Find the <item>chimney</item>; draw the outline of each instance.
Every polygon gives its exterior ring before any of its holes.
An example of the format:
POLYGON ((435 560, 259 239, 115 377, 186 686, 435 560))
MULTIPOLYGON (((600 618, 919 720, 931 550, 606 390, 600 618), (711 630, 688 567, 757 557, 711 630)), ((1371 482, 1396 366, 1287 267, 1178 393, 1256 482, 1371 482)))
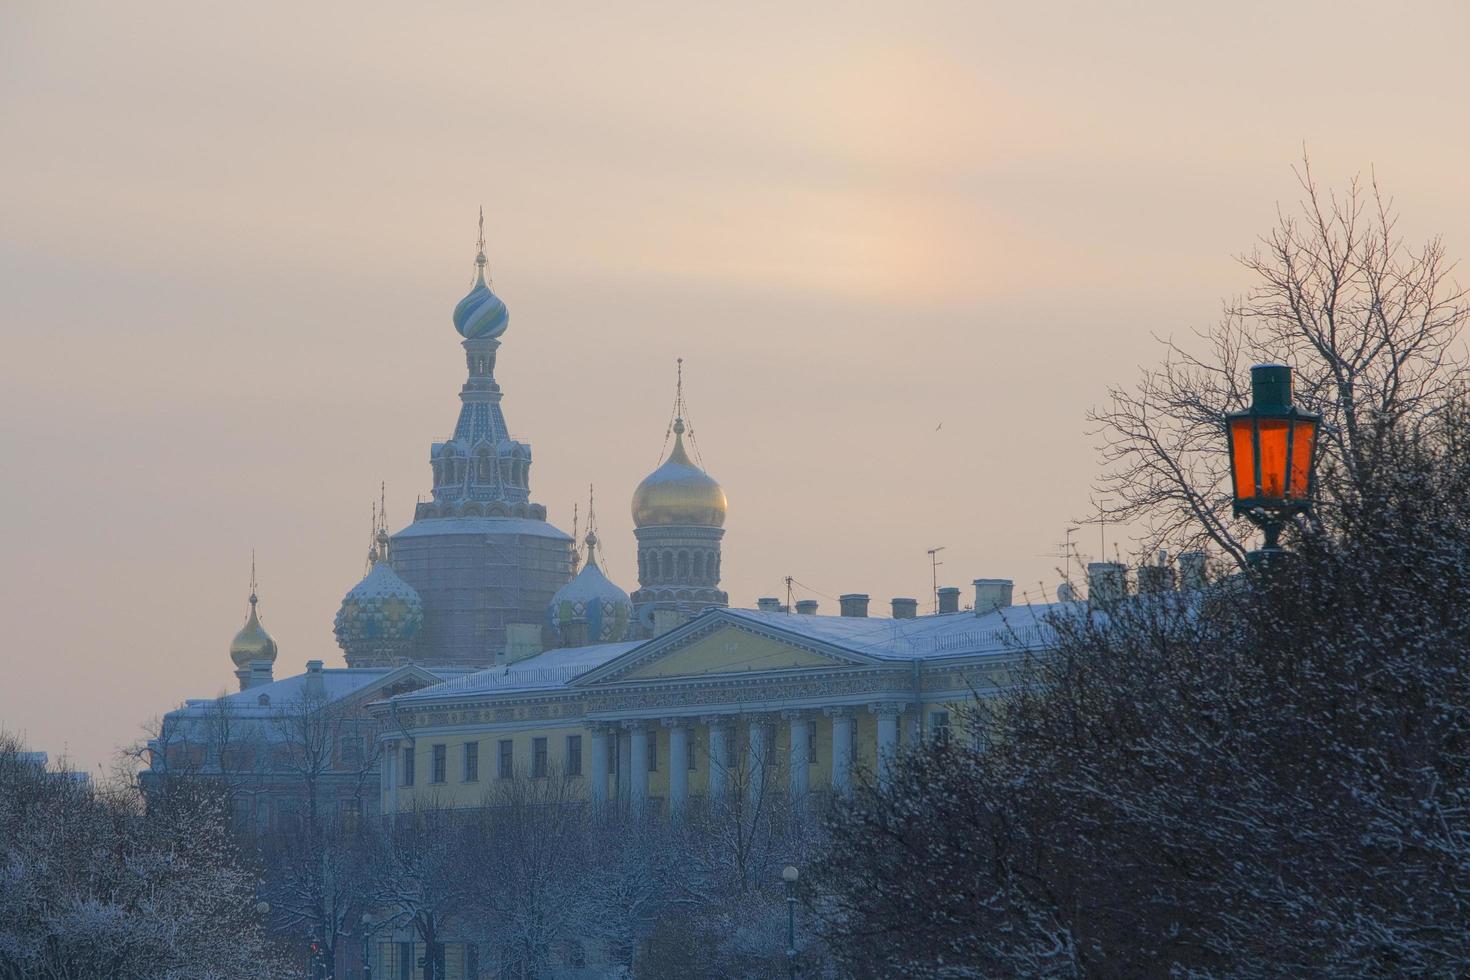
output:
POLYGON ((1180 568, 1180 589, 1187 591, 1197 591, 1205 588, 1208 583, 1207 556, 1204 551, 1188 551, 1180 554, 1178 559, 1180 568))
POLYGON ((781 604, 779 599, 774 597, 762 597, 757 599, 757 605, 758 611, 768 613, 781 612, 781 604))
POLYGON ((840 610, 841 617, 864 618, 868 616, 869 594, 845 594, 839 596, 840 610))
POLYGON ((258 660, 249 662, 249 679, 246 687, 252 688, 273 682, 272 661, 266 660, 258 660))
MULTIPOLYGON (((543 652, 542 627, 537 624, 512 623, 506 625, 506 645, 503 662, 508 665, 543 652)), ((569 638, 580 628, 580 643, 568 643, 569 646, 586 644, 588 624, 584 621, 569 623, 569 638)))
POLYGON ((974 612, 976 616, 982 616, 1011 606, 1013 593, 1013 581, 1008 579, 974 579, 973 583, 975 594, 974 612))
POLYGON ((1088 576, 1089 602, 1098 608, 1105 609, 1126 597, 1126 566, 1116 562, 1092 562, 1087 565, 1088 576))
POLYGON ((1056 592, 1057 602, 1071 602, 1076 601, 1076 591, 1073 585, 1069 582, 1063 582, 1058 585, 1056 592))
POLYGON ((959 601, 960 589, 956 587, 942 587, 937 590, 938 610, 939 614, 955 613, 959 611, 959 601))
POLYGON ((666 609, 655 609, 653 615, 653 636, 657 637, 666 634, 684 623, 683 613, 677 609, 666 609))
POLYGON ((796 601, 796 612, 800 615, 816 615, 819 604, 817 600, 807 599, 796 601))
POLYGON ((896 597, 891 600, 892 619, 914 619, 917 615, 917 599, 896 597))
POLYGON ((323 677, 323 662, 319 660, 311 660, 306 663, 306 676, 303 689, 305 697, 312 699, 321 699, 325 697, 325 693, 323 677))

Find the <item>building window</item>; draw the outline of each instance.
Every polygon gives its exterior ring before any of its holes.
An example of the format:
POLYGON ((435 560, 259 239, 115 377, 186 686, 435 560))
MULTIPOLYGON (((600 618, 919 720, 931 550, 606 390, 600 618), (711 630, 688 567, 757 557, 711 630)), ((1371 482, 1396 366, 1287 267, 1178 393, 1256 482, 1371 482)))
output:
POLYGON ((431 782, 436 784, 445 783, 447 772, 447 746, 443 744, 434 744, 431 748, 431 782))
POLYGON ((413 746, 403 748, 403 772, 402 785, 409 787, 413 786, 415 781, 415 755, 413 746))
POLYGON ((566 741, 566 771, 569 776, 582 776, 582 735, 568 735, 566 741))
POLYGON ((813 719, 808 721, 808 741, 807 746, 808 752, 807 764, 812 765, 817 764, 818 745, 817 747, 818 733, 818 728, 817 721, 813 719))
POLYGON ((513 740, 509 739, 499 740, 498 775, 499 779, 510 779, 513 775, 513 740))
POLYGON ((697 770, 697 744, 692 737, 686 739, 687 745, 687 757, 688 755, 687 768, 690 772, 697 770))
POLYGON ((658 771, 658 741, 656 732, 650 732, 647 741, 647 769, 650 773, 658 771))
POLYGON ((414 961, 415 943, 410 942, 399 942, 397 959, 400 980, 411 980, 414 970, 414 961))
POLYGON ((614 735, 608 736, 608 775, 617 776, 619 770, 620 748, 620 739, 614 735))
POLYGON ((950 716, 948 711, 938 710, 930 712, 930 728, 933 739, 940 744, 948 744, 950 736, 950 716))
POLYGON ((464 744, 463 776, 464 782, 478 782, 478 742, 471 741, 464 744))
POLYGON ((342 830, 347 833, 354 833, 359 826, 361 814, 361 800, 356 798, 339 801, 339 824, 342 830))
POLYGON ((347 735, 339 738, 339 755, 342 765, 352 767, 360 765, 363 758, 363 746, 361 736, 347 735))
POLYGON ((532 777, 537 778, 545 778, 548 773, 548 756, 547 738, 543 737, 533 738, 533 756, 532 777))

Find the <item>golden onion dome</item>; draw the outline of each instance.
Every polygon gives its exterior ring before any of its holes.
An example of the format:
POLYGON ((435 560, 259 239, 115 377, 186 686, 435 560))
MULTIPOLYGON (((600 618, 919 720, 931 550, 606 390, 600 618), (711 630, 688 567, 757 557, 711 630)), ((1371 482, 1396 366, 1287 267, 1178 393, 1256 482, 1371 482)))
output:
POLYGON ((246 668, 253 661, 275 661, 277 654, 277 644, 261 625, 256 608, 258 600, 253 590, 249 598, 250 610, 246 624, 235 636, 230 646, 230 655, 237 668, 246 668))
POLYGON ((719 527, 723 525, 727 511, 727 499, 719 483, 691 461, 683 445, 682 436, 685 430, 682 419, 675 419, 675 445, 668 459, 640 483, 632 497, 632 514, 636 527, 686 525, 719 527))

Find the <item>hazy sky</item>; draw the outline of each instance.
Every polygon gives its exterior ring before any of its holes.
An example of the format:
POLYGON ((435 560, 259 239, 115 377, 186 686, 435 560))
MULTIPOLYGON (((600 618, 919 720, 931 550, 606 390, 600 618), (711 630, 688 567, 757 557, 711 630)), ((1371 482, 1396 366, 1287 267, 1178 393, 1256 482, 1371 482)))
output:
POLYGON ((723 583, 737 605, 783 592, 789 574, 834 613, 839 592, 928 597, 927 548, 944 545, 941 585, 1012 576, 1019 590, 1053 587, 1056 543, 1086 508, 1096 464, 1083 413, 1157 354, 1151 337, 1205 325, 1247 280, 1233 260, 1296 194, 1290 166, 1307 143, 1321 178, 1335 185, 1372 166, 1397 199, 1411 238, 1443 232, 1452 255, 1470 255, 1470 128, 1465 125, 1470 8, 1463 3, 993 4, 442 4, 9 3, 0 4, 0 529, 1 726, 91 768, 177 702, 234 687, 226 646, 243 621, 251 548, 258 550, 263 618, 281 646, 278 674, 316 658, 342 663, 329 627, 341 596, 362 574, 371 502, 385 479, 395 528, 429 487, 428 444, 450 434, 464 370, 449 314, 471 281, 476 207, 485 204, 492 276, 512 315, 497 369, 512 432, 534 444, 533 493, 562 528, 595 481, 606 557, 619 584, 635 586, 629 494, 657 461, 671 404, 674 357, 685 357, 689 404, 705 461, 730 496, 723 583))

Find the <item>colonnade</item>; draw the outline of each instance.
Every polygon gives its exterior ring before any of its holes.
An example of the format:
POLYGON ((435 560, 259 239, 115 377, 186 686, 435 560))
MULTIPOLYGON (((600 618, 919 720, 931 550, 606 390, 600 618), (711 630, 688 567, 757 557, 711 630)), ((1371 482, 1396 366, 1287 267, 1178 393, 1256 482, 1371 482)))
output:
POLYGON ((899 744, 899 721, 905 709, 913 706, 896 700, 861 704, 791 709, 778 712, 740 713, 609 720, 590 723, 590 796, 592 803, 604 805, 614 801, 640 807, 649 801, 649 744, 660 728, 667 730, 667 807, 674 815, 685 808, 690 797, 689 762, 697 740, 696 724, 706 733, 701 756, 706 772, 706 800, 716 803, 739 791, 755 798, 768 790, 777 724, 787 731, 786 790, 792 800, 800 802, 812 792, 810 766, 812 762, 811 721, 821 718, 830 726, 831 761, 829 785, 818 788, 846 795, 853 789, 858 711, 876 715, 876 735, 872 749, 880 781, 887 781, 899 744), (739 752, 743 736, 746 752, 739 752))

